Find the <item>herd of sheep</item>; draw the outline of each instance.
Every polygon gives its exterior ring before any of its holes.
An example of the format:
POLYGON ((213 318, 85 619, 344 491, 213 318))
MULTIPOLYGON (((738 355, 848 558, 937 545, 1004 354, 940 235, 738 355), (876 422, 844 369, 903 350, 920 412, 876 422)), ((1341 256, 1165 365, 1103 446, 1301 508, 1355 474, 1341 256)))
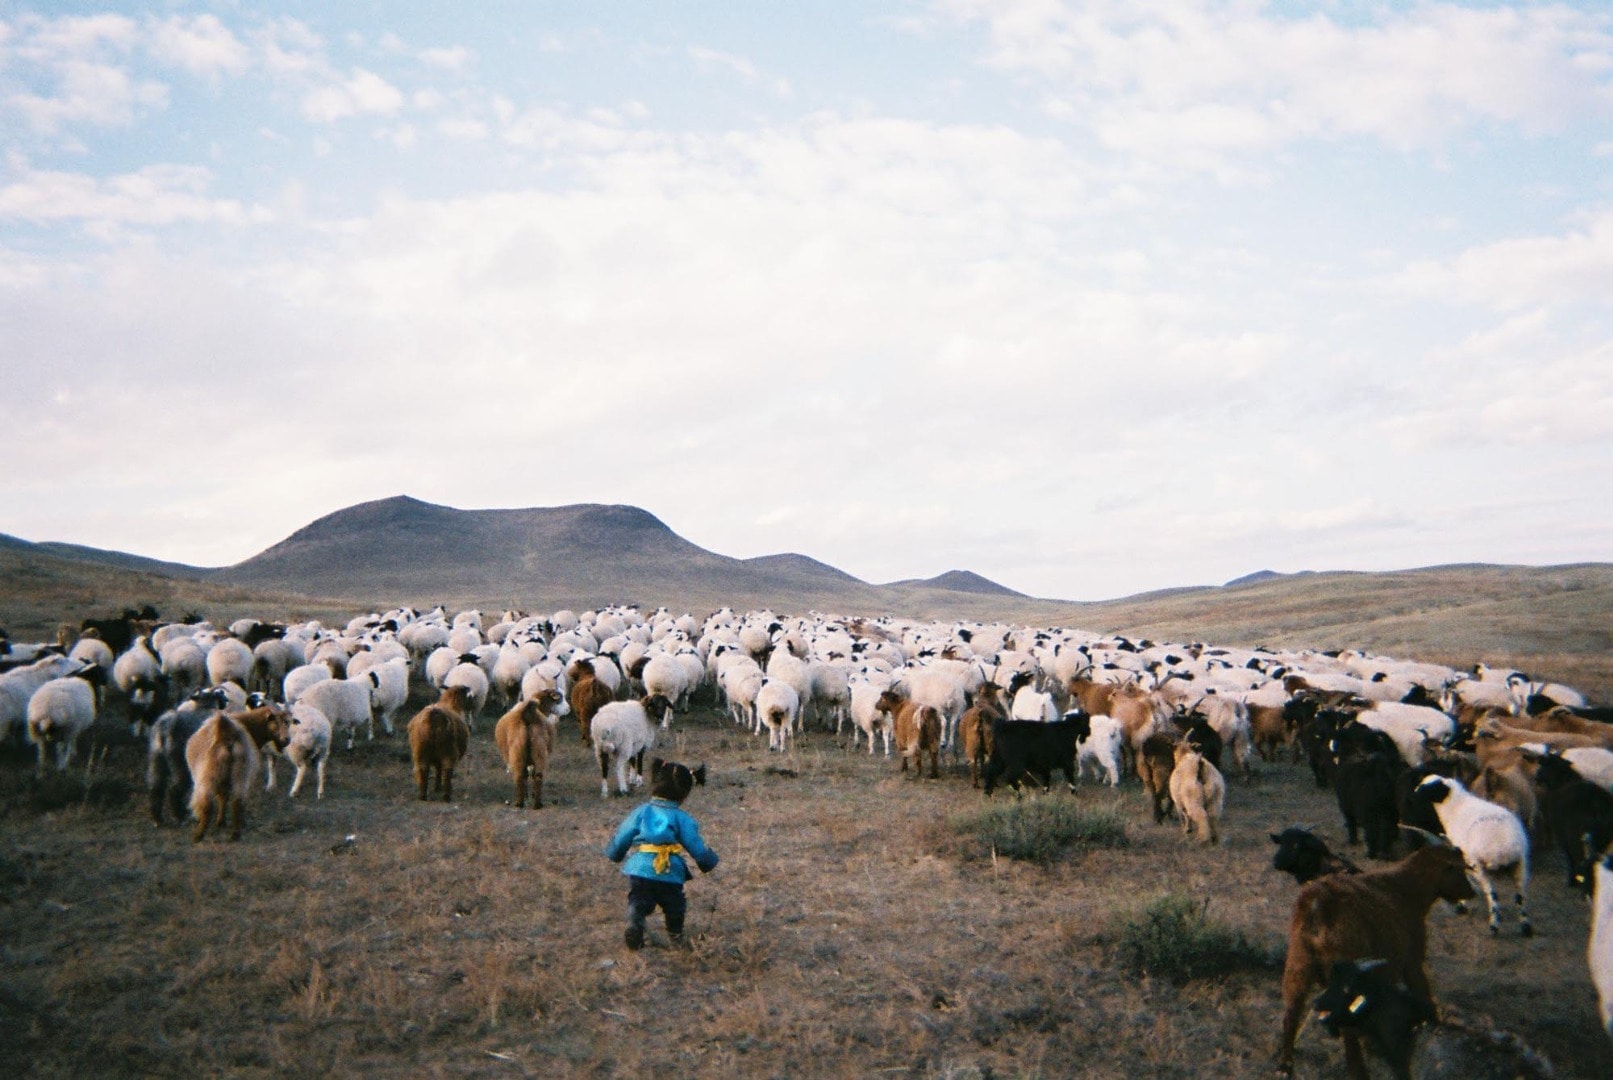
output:
POLYGON ((1423 920, 1435 899, 1486 898, 1492 933, 1500 930, 1496 876, 1507 875, 1521 933, 1532 932, 1526 905, 1532 836, 1555 835, 1573 881, 1594 894, 1589 958, 1606 1023, 1613 1023, 1613 808, 1613 719, 1571 688, 1479 665, 1472 672, 1369 655, 1163 644, 1061 628, 720 610, 706 618, 625 608, 527 615, 397 609, 328 628, 316 622, 163 623, 149 610, 67 628, 49 645, 0 641, 0 743, 31 743, 40 768, 68 769, 111 694, 119 696, 148 749, 152 817, 182 817, 187 798, 198 841, 214 821, 239 838, 247 793, 278 756, 294 765, 293 797, 311 773, 322 798, 333 745, 394 733, 413 692, 436 697, 406 723, 419 798, 452 798, 452 774, 483 714, 496 716, 493 739, 514 783, 514 805, 542 807, 543 776, 561 720, 572 716, 599 765, 602 795, 626 794, 642 783, 644 754, 694 699, 707 700, 780 752, 809 725, 851 734, 850 745, 935 778, 943 752, 967 766, 976 787, 1047 785, 1058 770, 1072 789, 1087 773, 1112 786, 1134 774, 1150 794, 1156 822, 1173 815, 1205 844, 1219 843, 1228 773, 1248 777, 1255 759, 1308 758, 1318 786, 1333 788, 1352 843, 1364 831, 1369 857, 1386 859, 1402 837, 1414 851, 1398 864, 1366 872, 1324 850, 1297 903, 1290 933, 1281 1062, 1287 1065, 1304 1000, 1317 985, 1373 987, 1349 1000, 1399 1002, 1408 1021, 1397 1044, 1388 1025, 1365 1023, 1366 1006, 1327 1011, 1326 1024, 1345 1036, 1349 1071, 1364 1076, 1359 1039, 1408 1076, 1412 1029, 1438 1030, 1422 960, 1423 920))

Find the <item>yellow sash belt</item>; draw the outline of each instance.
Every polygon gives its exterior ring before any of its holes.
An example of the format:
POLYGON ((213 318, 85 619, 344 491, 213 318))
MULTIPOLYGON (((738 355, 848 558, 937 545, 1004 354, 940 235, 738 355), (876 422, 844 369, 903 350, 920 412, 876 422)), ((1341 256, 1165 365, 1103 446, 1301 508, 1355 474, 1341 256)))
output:
POLYGON ((663 874, 668 872, 670 867, 670 860, 673 855, 685 855, 686 851, 682 845, 677 843, 669 844, 641 844, 636 847, 637 851, 653 854, 655 858, 653 864, 653 869, 656 874, 663 874))

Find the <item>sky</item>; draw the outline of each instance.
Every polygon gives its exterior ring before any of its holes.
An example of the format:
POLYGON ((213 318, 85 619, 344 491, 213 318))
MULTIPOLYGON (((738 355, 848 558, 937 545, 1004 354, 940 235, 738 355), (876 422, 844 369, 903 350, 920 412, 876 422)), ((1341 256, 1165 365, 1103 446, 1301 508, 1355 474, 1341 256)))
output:
POLYGON ((968 569, 1032 596, 1090 601, 1274 570, 1384 570, 1463 562, 1546 564, 1613 560, 1613 7, 1598 3, 1131 0, 851 0, 804 4, 507 2, 28 4, 0 3, 0 531, 215 567, 245 559, 327 512, 398 493, 464 509, 622 502, 644 508, 700 547, 739 558, 798 551, 874 583, 968 569))

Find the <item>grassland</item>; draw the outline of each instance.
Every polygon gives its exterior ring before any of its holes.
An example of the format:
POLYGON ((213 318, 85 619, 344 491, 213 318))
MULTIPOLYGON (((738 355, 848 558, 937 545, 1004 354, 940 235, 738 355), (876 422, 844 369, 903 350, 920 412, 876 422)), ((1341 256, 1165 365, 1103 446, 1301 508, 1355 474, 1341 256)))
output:
MULTIPOLYGON (((1299 766, 1277 763, 1230 787, 1226 845, 1211 850, 1186 842, 1174 827, 1154 827, 1137 784, 1026 798, 1063 800, 1120 825, 1043 863, 1016 861, 982 846, 975 824, 985 802, 955 770, 936 782, 903 778, 884 757, 846 749, 830 732, 809 731, 780 756, 705 707, 679 718, 663 748, 672 757, 711 765, 711 782, 688 801, 723 863, 689 885, 691 950, 670 949, 657 921, 641 954, 621 946, 625 882, 599 850, 635 799, 605 799, 574 727, 562 728, 541 811, 515 811, 484 719, 457 780, 455 804, 415 802, 402 739, 337 752, 324 801, 276 793, 254 797, 243 841, 190 843, 186 829, 150 825, 141 798, 142 755, 112 715, 102 723, 96 765, 40 782, 19 754, 0 759, 0 1019, 14 1076, 144 1075, 609 1076, 626 1075, 1243 1077, 1266 1073, 1276 1034, 1278 971, 1259 960, 1279 953, 1296 886, 1270 869, 1268 831, 1303 820, 1341 844, 1337 812, 1299 766), (1131 968, 1118 929, 1168 894, 1188 897, 1255 958, 1188 981, 1131 968)), ((1447 1006, 1491 1019, 1542 1049, 1565 1077, 1613 1076, 1613 1049, 1600 1031, 1584 958, 1588 911, 1548 856, 1531 897, 1538 937, 1489 939, 1482 915, 1430 915, 1433 984, 1447 1006)), ((1300 1039, 1299 1076, 1337 1076, 1341 1054, 1314 1025, 1300 1039)))

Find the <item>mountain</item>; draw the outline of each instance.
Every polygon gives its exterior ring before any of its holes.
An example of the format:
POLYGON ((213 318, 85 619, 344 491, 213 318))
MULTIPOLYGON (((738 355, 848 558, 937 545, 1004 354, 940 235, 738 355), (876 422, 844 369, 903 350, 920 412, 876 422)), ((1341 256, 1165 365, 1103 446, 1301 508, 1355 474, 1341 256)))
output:
POLYGON ((1029 599, 1026 595, 991 581, 973 572, 958 570, 952 570, 932 578, 921 580, 908 580, 892 583, 892 587, 911 587, 928 588, 972 594, 1029 599))

